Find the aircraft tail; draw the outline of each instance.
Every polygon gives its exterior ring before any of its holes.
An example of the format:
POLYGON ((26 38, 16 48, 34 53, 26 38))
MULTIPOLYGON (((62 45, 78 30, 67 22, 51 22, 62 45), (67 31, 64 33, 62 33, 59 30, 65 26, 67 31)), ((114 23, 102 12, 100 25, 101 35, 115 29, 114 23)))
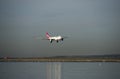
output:
POLYGON ((48 32, 46 32, 46 37, 49 39, 50 36, 48 32))

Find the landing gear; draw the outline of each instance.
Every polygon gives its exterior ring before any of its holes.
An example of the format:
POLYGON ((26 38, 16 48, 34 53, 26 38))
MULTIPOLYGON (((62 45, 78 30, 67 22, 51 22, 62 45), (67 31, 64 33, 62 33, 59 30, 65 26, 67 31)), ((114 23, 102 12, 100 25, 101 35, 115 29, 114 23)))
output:
POLYGON ((61 40, 63 41, 63 37, 61 40))
POLYGON ((51 44, 53 40, 50 40, 50 42, 51 44))
POLYGON ((58 43, 58 39, 56 42, 58 43))

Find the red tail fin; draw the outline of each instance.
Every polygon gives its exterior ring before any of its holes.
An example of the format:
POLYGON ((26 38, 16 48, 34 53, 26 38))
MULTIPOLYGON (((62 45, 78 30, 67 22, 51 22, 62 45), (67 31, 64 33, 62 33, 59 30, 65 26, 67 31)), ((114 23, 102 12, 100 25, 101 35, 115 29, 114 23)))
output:
POLYGON ((46 33, 46 37, 49 38, 50 36, 47 31, 46 33))

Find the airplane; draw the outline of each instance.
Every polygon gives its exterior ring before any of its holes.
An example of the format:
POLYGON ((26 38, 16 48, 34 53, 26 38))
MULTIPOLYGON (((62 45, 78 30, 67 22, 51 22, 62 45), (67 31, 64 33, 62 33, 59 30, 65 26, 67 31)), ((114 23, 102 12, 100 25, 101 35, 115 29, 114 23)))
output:
POLYGON ((58 43, 59 41, 63 41, 65 37, 66 38, 67 37, 57 36, 50 36, 48 32, 46 32, 47 41, 48 40, 49 40, 51 44, 54 40, 55 41, 58 43))

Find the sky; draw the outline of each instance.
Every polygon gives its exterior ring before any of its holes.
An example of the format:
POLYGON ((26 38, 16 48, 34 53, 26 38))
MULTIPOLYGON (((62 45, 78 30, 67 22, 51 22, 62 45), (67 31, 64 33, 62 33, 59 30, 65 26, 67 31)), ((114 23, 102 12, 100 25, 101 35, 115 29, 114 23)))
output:
POLYGON ((77 55, 75 56, 84 55, 94 55, 115 54, 120 54, 120 4, 119 6, 120 1, 118 0, 0 0, 0 57, 33 57, 54 56, 68 56, 77 55), (51 45, 50 42, 46 40, 40 40, 45 37, 45 32, 49 32, 51 36, 58 35, 65 36, 69 37, 63 41, 58 43, 54 42, 51 45), (40 37, 40 39, 35 39, 33 38, 36 37, 40 37))

